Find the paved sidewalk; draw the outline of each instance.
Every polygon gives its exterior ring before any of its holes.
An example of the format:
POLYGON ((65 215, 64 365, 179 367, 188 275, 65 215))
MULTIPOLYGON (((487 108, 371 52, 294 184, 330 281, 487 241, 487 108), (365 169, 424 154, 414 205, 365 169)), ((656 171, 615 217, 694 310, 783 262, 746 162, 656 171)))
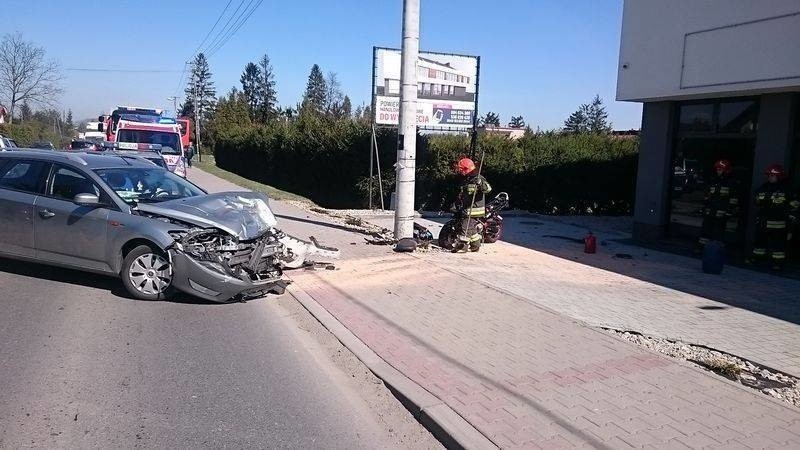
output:
MULTIPOLYGON (((508 280, 548 280, 550 291, 534 290, 521 295, 484 284, 486 273, 466 274, 469 258, 484 258, 489 263, 490 251, 476 255, 419 254, 394 254, 387 247, 364 246, 362 237, 327 222, 326 218, 274 202, 283 230, 301 236, 311 233, 325 243, 339 246, 344 254, 335 271, 295 271, 291 275, 302 288, 383 359, 447 404, 496 444, 504 448, 529 447, 592 447, 621 448, 646 446, 740 448, 775 448, 800 447, 800 411, 689 365, 639 348, 539 306, 528 297, 555 295, 561 285, 571 295, 591 297, 594 290, 624 290, 626 286, 601 280, 577 282, 557 261, 548 261, 550 266, 522 265, 503 270, 508 280)), ((523 253, 505 257, 520 263, 523 253)))
MULTIPOLYGON (((505 242, 483 246, 480 253, 461 255, 457 259, 446 253, 430 254, 432 260, 470 278, 525 298, 537 304, 594 326, 636 331, 648 335, 708 346, 796 376, 800 376, 800 281, 733 267, 726 267, 721 276, 701 273, 699 260, 618 243, 630 235, 612 230, 595 230, 600 242, 597 255, 583 254, 583 244, 548 236, 584 237, 587 229, 547 217, 508 218, 504 235, 505 242), (630 254, 632 259, 614 258, 617 253, 630 254)), ((440 227, 436 222, 422 220, 437 234, 440 227)), ((373 219, 386 227, 392 219, 373 219)))

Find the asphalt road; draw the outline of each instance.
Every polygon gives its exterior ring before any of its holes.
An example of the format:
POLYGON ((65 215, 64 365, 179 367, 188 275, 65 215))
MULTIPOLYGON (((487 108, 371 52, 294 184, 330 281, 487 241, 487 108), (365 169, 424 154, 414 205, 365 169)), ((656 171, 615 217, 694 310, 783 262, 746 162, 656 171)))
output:
POLYGON ((278 302, 267 299, 219 306, 182 295, 172 302, 149 302, 130 299, 118 279, 2 259, 0 261, 0 447, 136 447, 383 448, 395 446, 396 441, 387 441, 386 427, 351 379, 317 351, 278 302))

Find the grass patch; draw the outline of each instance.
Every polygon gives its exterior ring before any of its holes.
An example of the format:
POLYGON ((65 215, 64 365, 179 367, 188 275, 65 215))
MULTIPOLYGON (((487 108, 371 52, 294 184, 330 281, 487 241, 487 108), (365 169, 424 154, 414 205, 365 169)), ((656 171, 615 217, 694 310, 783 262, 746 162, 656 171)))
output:
POLYGON ((271 199, 280 200, 289 200, 305 202, 314 205, 312 201, 305 197, 254 181, 217 167, 215 160, 213 155, 204 155, 202 157, 202 163, 197 157, 193 158, 192 165, 206 172, 214 175, 245 188, 250 190, 267 194, 271 199))

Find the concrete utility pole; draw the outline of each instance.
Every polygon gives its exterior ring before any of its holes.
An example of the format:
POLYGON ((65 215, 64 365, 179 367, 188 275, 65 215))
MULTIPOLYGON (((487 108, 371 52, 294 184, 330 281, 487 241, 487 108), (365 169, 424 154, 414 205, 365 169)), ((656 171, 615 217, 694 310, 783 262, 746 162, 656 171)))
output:
POLYGON ((400 81, 401 85, 400 100, 399 131, 396 170, 396 189, 395 228, 394 233, 396 239, 409 238, 413 237, 415 185, 416 147, 417 123, 417 73, 416 69, 419 51, 420 0, 404 0, 400 81))
POLYGON ((195 120, 196 150, 199 162, 202 162, 202 157, 200 137, 200 117, 198 114, 198 97, 197 93, 199 86, 199 80, 194 79, 193 100, 194 114, 195 120))
POLYGON ((172 97, 167 97, 167 100, 173 102, 173 112, 175 113, 176 119, 178 115, 177 108, 177 99, 180 97, 174 96, 170 96, 172 97))

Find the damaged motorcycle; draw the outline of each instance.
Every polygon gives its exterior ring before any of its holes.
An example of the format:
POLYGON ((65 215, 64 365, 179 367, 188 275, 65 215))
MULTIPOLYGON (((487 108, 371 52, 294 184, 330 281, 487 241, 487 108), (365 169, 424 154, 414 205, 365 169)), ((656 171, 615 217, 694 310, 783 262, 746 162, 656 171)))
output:
MULTIPOLYGON (((484 217, 473 218, 476 222, 475 226, 477 231, 481 236, 481 240, 469 246, 470 251, 477 251, 480 247, 480 243, 494 243, 501 239, 503 226, 503 218, 499 212, 508 207, 509 203, 509 195, 505 192, 500 192, 491 200, 485 206, 486 213, 484 217)), ((462 230, 462 224, 466 216, 463 210, 455 208, 453 216, 442 228, 438 237, 438 243, 441 248, 451 251, 456 250, 460 243, 460 237, 466 235, 465 230, 462 230)))

